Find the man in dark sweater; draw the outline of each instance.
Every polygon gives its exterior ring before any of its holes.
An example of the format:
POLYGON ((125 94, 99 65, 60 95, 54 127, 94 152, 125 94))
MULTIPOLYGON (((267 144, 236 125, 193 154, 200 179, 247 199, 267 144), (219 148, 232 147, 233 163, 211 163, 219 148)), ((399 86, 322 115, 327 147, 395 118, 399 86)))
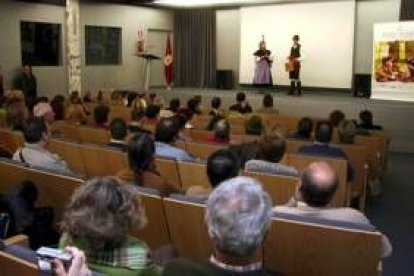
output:
POLYGON ((26 64, 25 64, 22 69, 22 73, 18 75, 14 82, 14 84, 13 88, 19 90, 20 90, 24 93, 26 100, 26 104, 30 107, 33 105, 37 97, 37 80, 32 71, 32 67, 30 65, 26 64))

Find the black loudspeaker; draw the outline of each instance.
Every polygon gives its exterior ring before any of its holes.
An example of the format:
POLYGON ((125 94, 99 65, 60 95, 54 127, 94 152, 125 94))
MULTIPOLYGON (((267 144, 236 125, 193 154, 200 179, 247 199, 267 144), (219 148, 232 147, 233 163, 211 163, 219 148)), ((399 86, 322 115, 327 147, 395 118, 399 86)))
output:
POLYGON ((357 74, 355 75, 354 76, 354 96, 356 97, 360 97, 369 98, 371 95, 371 75, 369 74, 357 74))
POLYGON ((216 73, 216 88, 219 89, 233 89, 233 74, 232 70, 217 70, 216 73))

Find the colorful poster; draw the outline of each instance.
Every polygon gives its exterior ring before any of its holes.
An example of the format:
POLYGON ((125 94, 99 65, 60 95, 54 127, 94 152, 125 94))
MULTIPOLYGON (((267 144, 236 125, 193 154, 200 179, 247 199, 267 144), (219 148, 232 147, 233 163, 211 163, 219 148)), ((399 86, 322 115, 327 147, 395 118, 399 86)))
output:
POLYGON ((371 98, 378 99, 404 101, 414 101, 414 21, 402 21, 404 22, 376 24, 374 27, 374 45, 372 81, 372 94, 371 98))

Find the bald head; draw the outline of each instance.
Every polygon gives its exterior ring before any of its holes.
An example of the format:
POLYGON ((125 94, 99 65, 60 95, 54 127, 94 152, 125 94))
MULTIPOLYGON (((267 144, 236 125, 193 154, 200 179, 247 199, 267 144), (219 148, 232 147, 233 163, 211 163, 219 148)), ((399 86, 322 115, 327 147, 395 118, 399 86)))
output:
POLYGON ((228 122, 224 119, 220 119, 214 126, 214 136, 220 140, 226 141, 229 140, 230 130, 230 126, 228 122))
POLYGON ((333 197, 337 189, 338 185, 338 177, 335 171, 331 167, 331 166, 324 162, 315 162, 308 166, 308 168, 302 173, 300 191, 303 199, 309 206, 316 207, 323 207, 327 206, 333 197))

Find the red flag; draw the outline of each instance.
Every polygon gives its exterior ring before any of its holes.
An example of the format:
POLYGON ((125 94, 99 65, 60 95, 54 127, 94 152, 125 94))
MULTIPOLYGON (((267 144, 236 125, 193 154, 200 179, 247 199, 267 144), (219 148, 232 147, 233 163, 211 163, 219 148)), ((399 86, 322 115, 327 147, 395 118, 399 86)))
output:
POLYGON ((170 39, 170 35, 168 35, 166 49, 164 60, 165 70, 165 76, 167 84, 167 88, 171 88, 173 84, 173 59, 171 43, 170 39))

